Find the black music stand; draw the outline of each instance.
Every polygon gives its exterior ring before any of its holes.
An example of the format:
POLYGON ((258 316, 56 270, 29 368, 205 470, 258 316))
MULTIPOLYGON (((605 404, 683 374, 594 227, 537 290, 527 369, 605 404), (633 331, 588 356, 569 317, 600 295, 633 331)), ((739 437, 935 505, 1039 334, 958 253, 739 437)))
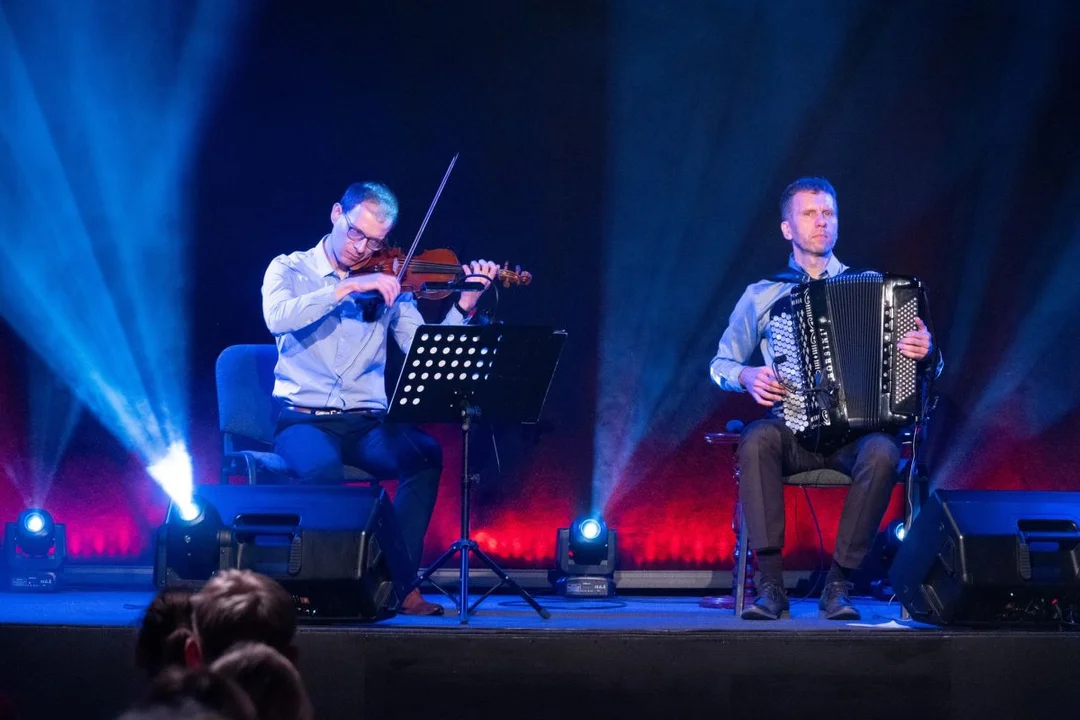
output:
POLYGON ((567 333, 546 327, 493 325, 483 326, 424 325, 418 329, 405 361, 389 406, 387 421, 408 423, 460 423, 462 431, 461 516, 461 537, 415 580, 405 594, 425 582, 456 554, 460 553, 460 589, 457 599, 433 581, 434 586, 454 601, 462 624, 467 624, 469 615, 490 595, 505 584, 514 590, 545 620, 551 614, 539 604, 469 537, 470 491, 475 478, 468 465, 469 434, 473 420, 483 417, 487 422, 534 423, 538 421, 567 333), (470 606, 468 602, 469 558, 471 552, 501 580, 470 606))

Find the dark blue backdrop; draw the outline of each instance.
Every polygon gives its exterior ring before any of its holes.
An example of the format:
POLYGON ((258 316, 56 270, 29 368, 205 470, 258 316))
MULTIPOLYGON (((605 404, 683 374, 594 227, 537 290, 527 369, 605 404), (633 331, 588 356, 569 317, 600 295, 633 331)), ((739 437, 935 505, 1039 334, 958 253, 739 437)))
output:
MULTIPOLYGON (((728 457, 703 446, 700 433, 757 411, 743 398, 726 398, 708 381, 707 364, 742 287, 784 263, 788 252, 778 230, 776 199, 785 183, 802 174, 827 175, 838 189, 841 224, 837 254, 849 264, 917 275, 929 285, 939 340, 948 357, 930 455, 936 484, 952 487, 1073 488, 1077 487, 1080 384, 1070 366, 1077 352, 1080 291, 1072 273, 1080 264, 1080 62, 1074 37, 1080 14, 1074 3, 816 3, 498 3, 301 4, 271 0, 254 8, 218 78, 223 87, 199 138, 195 172, 190 276, 193 443, 205 479, 215 474, 217 444, 212 367, 217 353, 228 344, 269 341, 258 304, 262 273, 273 255, 312 246, 327 229, 330 206, 354 179, 379 179, 398 191, 402 204, 398 240, 410 241, 450 156, 462 156, 424 239, 426 245, 523 265, 536 275, 532 287, 503 294, 499 315, 507 322, 550 323, 570 333, 540 433, 498 430, 502 477, 489 464, 478 500, 478 526, 495 554, 524 565, 549 559, 556 525, 596 503, 622 525, 626 566, 710 566, 730 560, 728 457)), ((87 536, 106 534, 99 497, 131 497, 128 554, 144 553, 163 500, 91 423, 82 423, 51 500, 87 536), (113 494, 82 490, 95 457, 106 463, 113 494)), ((454 475, 447 471, 429 549, 454 535, 454 475)), ((8 418, 7 454, 26 453, 20 420, 8 418)), ((453 428, 443 431, 449 469, 457 464, 453 428)), ((826 533, 837 508, 835 498, 821 497, 826 533)), ((792 546, 813 549, 817 537, 793 530, 792 546)), ((12 342, 5 363, 18 376, 22 351, 12 342)), ((23 401, 18 386, 4 390, 13 408, 23 401)))

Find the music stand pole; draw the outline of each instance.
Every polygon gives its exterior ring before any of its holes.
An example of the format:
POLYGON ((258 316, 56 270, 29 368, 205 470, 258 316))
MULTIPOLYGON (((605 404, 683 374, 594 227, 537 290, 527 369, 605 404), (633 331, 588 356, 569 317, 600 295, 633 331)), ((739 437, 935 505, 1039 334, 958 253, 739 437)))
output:
POLYGON ((462 449, 461 488, 461 536, 410 584, 404 595, 428 581, 456 603, 460 624, 467 624, 469 615, 489 596, 505 585, 515 592, 545 620, 551 615, 470 537, 471 490, 476 478, 469 468, 469 442, 472 423, 483 414, 496 421, 534 421, 538 418, 566 335, 543 328, 515 327, 422 326, 408 354, 387 417, 406 422, 460 422, 462 449), (469 601, 469 577, 470 555, 494 573, 499 580, 470 606, 469 601), (432 576, 452 559, 460 552, 460 579, 458 599, 432 580, 432 576))
POLYGON ((472 474, 469 467, 469 439, 472 422, 479 414, 479 409, 468 402, 463 400, 462 407, 461 439, 462 444, 461 503, 461 535, 459 540, 462 544, 460 555, 459 623, 466 624, 468 620, 467 601, 468 597, 469 553, 475 548, 475 542, 470 539, 470 502, 472 482, 472 474))
POLYGON ((470 538, 470 499, 473 476, 469 469, 468 460, 469 436, 472 423, 480 414, 481 409, 463 400, 461 414, 462 443, 461 506, 461 538, 456 541, 410 585, 406 593, 428 581, 445 593, 430 577, 449 561, 456 553, 460 553, 460 583, 458 605, 460 624, 467 624, 469 615, 489 596, 504 584, 508 586, 518 594, 544 619, 550 618, 550 613, 544 608, 470 538), (469 560, 471 552, 501 580, 470 606, 468 602, 469 572, 469 560))

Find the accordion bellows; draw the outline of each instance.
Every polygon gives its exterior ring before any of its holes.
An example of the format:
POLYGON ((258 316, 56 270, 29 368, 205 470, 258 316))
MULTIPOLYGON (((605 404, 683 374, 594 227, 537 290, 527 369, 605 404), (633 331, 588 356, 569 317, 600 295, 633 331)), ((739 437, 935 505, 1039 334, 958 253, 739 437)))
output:
POLYGON ((774 370, 787 391, 784 401, 773 407, 773 415, 784 420, 806 448, 826 453, 864 434, 875 432, 895 433, 915 422, 923 402, 918 363, 901 355, 896 342, 908 331, 916 329, 915 317, 921 314, 924 298, 922 285, 916 278, 872 272, 858 272, 796 285, 789 298, 774 304, 770 314, 768 337, 774 358, 774 370))

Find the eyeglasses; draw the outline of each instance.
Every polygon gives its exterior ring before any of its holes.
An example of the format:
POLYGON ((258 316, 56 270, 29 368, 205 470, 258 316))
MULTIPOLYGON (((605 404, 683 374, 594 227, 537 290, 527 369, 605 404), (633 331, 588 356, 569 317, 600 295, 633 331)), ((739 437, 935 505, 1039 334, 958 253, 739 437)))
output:
POLYGON ((368 236, 352 224, 346 212, 341 212, 348 227, 347 233, 347 237, 354 242, 366 241, 367 246, 370 250, 374 251, 386 248, 389 244, 389 238, 377 238, 368 236))

